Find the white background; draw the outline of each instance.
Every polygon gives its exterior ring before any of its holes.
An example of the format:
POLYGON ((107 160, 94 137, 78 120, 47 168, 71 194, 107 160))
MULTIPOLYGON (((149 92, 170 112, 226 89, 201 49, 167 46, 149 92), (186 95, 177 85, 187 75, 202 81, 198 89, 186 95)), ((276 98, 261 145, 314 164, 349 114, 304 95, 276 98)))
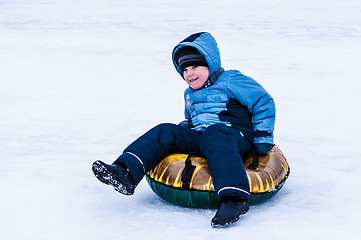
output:
POLYGON ((106 0, 0 0, 0 239, 228 239, 354 239, 360 235, 360 178, 361 144, 360 140, 361 34, 361 2, 357 0, 273 0, 176 1, 106 0), (223 230, 211 228, 210 221, 216 210, 187 209, 167 203, 155 195, 143 179, 134 196, 124 196, 96 180, 91 171, 91 163, 97 159, 113 162, 128 144, 150 128, 161 122, 179 123, 183 118, 183 92, 187 86, 175 70, 171 61, 171 51, 175 45, 189 35, 201 31, 209 31, 219 43, 224 69, 237 69, 261 83, 275 99, 277 110, 275 141, 284 152, 291 166, 291 175, 282 190, 268 202, 254 206, 236 225, 223 230))

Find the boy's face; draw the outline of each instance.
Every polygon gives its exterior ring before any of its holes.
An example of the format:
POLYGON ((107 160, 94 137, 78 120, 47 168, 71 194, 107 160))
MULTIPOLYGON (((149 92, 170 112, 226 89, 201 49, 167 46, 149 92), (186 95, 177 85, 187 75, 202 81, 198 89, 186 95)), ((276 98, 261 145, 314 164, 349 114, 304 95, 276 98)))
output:
POLYGON ((204 66, 190 66, 183 69, 183 75, 185 80, 190 88, 197 90, 203 87, 209 76, 209 68, 204 66))

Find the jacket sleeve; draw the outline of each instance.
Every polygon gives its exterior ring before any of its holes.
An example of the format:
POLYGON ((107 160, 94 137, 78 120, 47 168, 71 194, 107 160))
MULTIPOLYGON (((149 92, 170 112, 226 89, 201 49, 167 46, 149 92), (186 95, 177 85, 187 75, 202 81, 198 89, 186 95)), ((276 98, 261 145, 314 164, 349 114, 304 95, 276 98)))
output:
POLYGON ((184 115, 186 120, 183 121, 178 124, 178 125, 188 127, 190 128, 192 126, 191 122, 191 118, 188 107, 187 106, 187 102, 186 93, 184 98, 185 102, 184 115))
POLYGON ((231 75, 227 83, 228 88, 241 104, 245 105, 252 114, 253 118, 253 128, 254 136, 253 143, 265 143, 274 144, 273 139, 273 135, 275 119, 275 106, 273 98, 270 95, 261 85, 251 78, 244 75, 237 71, 232 71, 231 75))
POLYGON ((188 111, 187 106, 185 106, 184 113, 185 119, 189 120, 190 118, 190 113, 188 111))

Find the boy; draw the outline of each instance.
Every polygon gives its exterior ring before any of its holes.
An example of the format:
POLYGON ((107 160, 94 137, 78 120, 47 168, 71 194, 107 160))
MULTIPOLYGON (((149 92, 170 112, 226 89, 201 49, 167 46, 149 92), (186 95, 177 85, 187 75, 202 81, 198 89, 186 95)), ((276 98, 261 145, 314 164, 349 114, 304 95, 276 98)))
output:
POLYGON ((245 214, 249 209, 248 202, 250 194, 249 184, 243 162, 253 148, 255 154, 266 155, 273 145, 273 133, 275 117, 275 108, 273 99, 256 81, 235 70, 224 71, 221 66, 220 55, 216 41, 209 33, 204 32, 194 34, 182 41, 174 48, 172 57, 175 68, 189 86, 185 91, 185 116, 187 120, 178 125, 172 124, 161 124, 150 130, 127 147, 119 158, 111 166, 100 161, 93 162, 93 171, 95 175, 101 182, 111 185, 118 191, 127 195, 133 194, 136 186, 147 172, 158 164, 163 158, 172 153, 181 153, 200 152, 206 159, 220 204, 219 208, 211 222, 212 226, 221 226, 233 223, 239 219, 240 215, 245 214))

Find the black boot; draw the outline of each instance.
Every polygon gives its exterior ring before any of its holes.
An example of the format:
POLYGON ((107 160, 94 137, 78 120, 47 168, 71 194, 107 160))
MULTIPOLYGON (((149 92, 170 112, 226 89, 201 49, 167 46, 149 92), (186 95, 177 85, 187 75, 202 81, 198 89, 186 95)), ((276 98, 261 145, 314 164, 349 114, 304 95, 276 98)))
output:
POLYGON ((124 165, 112 164, 113 165, 106 164, 103 162, 98 160, 93 163, 92 168, 94 174, 97 178, 100 181, 108 185, 109 185, 113 186, 115 190, 123 194, 128 195, 132 195, 136 186, 131 176, 129 171, 124 165))
POLYGON ((227 196, 224 196, 222 200, 221 205, 216 213, 216 214, 212 220, 211 225, 217 227, 221 227, 235 222, 239 219, 240 215, 244 214, 249 210, 249 206, 246 201, 240 198, 227 196))

